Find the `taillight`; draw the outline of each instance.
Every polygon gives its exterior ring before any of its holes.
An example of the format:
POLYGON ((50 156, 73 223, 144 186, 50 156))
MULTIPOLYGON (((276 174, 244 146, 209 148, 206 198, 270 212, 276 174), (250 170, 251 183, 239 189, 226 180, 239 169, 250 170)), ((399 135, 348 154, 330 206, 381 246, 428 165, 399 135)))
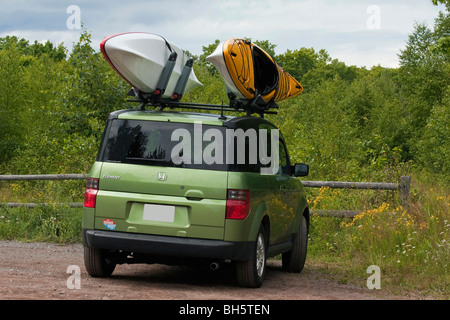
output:
POLYGON ((226 219, 237 219, 241 220, 246 218, 250 211, 250 191, 246 190, 228 189, 227 191, 226 214, 226 219))
POLYGON ((95 208, 96 206, 96 199, 99 187, 99 179, 89 178, 88 178, 85 191, 84 203, 84 207, 91 208, 95 208))

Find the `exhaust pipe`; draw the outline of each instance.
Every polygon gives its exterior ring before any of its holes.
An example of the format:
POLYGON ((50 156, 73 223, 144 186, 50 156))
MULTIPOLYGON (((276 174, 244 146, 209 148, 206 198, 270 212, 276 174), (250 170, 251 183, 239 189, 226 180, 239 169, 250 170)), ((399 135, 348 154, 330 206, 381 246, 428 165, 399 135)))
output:
POLYGON ((219 269, 220 265, 220 264, 216 262, 212 262, 210 265, 210 269, 213 271, 215 271, 219 269))

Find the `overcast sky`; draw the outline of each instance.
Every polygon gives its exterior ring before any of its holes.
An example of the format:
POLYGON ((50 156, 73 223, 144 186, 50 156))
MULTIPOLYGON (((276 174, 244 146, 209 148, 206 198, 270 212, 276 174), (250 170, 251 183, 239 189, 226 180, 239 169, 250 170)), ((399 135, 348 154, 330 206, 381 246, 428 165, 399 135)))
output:
POLYGON ((63 43, 70 50, 73 43, 78 41, 81 31, 76 23, 80 20, 88 32, 92 34, 93 46, 96 50, 104 37, 122 32, 139 31, 155 33, 161 35, 174 44, 194 54, 201 54, 203 46, 213 43, 216 39, 223 40, 234 37, 248 37, 254 40, 267 40, 276 45, 276 54, 284 53, 288 49, 294 50, 303 47, 327 50, 331 56, 351 65, 371 67, 379 64, 385 67, 398 67, 398 54, 405 45, 408 35, 412 33, 415 22, 426 22, 431 28, 439 11, 445 9, 442 5, 435 7, 430 0, 245 0, 139 0, 133 1, 53 0, 0 0, 0 36, 13 35, 25 38, 31 42, 49 40, 55 44, 63 43))

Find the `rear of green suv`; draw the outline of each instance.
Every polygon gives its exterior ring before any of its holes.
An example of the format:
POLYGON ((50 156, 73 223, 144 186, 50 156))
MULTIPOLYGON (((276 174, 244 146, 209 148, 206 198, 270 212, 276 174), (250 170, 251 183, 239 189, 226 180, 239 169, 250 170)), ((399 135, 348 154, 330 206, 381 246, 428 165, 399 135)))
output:
POLYGON ((238 283, 243 286, 259 287, 263 282, 267 257, 283 254, 283 269, 300 273, 305 262, 309 219, 309 214, 303 188, 296 176, 307 175, 307 166, 300 164, 291 166, 283 138, 275 126, 268 121, 258 117, 227 117, 209 114, 123 110, 111 113, 108 119, 98 156, 90 172, 86 188, 82 229, 86 268, 91 277, 111 276, 117 263, 152 263, 185 264, 195 262, 210 263, 213 269, 226 260, 236 263, 238 283))

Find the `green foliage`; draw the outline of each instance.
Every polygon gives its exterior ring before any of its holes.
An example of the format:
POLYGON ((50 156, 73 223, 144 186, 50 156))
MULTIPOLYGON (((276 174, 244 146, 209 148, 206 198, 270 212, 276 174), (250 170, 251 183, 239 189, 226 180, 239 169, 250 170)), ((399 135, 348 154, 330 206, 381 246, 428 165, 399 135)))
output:
POLYGON ((416 152, 418 161, 425 166, 424 170, 438 174, 443 173, 448 175, 450 171, 450 129, 449 125, 450 121, 450 92, 447 93, 442 104, 434 106, 428 119, 422 135, 416 147, 417 152, 416 152))
POLYGON ((90 35, 83 31, 68 60, 54 59, 60 53, 60 49, 46 46, 40 51, 35 48, 41 48, 36 44, 29 46, 27 42, 9 38, 4 41, 0 41, 5 49, 0 51, 0 56, 6 56, 0 61, 9 68, 1 68, 3 82, 0 83, 4 101, 0 110, 5 113, 5 129, 0 128, 0 147, 5 149, 3 165, 7 171, 17 174, 58 173, 87 172, 95 159, 104 124, 109 113, 114 110, 128 108, 126 100, 127 85, 110 67, 100 54, 92 50, 90 35), (10 128, 9 122, 14 124, 14 128, 10 128))
POLYGON ((267 40, 255 40, 254 43, 262 49, 272 57, 275 57, 275 52, 276 44, 273 44, 271 43, 267 40))
POLYGON ((302 48, 293 51, 288 49, 285 53, 276 57, 276 61, 282 68, 288 72, 294 77, 300 81, 301 81, 304 75, 309 71, 318 68, 319 66, 323 66, 325 62, 322 58, 322 56, 315 52, 313 48, 302 48))
POLYGON ((79 242, 80 234, 82 209, 72 209, 65 206, 55 206, 43 206, 32 209, 20 208, 8 208, 0 206, 0 239, 12 240, 16 239, 20 239, 24 241, 45 241, 57 243, 67 243, 71 242, 75 243, 79 242))
MULTIPOLYGON (((448 298, 448 262, 450 258, 450 247, 448 241, 450 227, 449 218, 450 198, 448 194, 448 186, 440 186, 434 181, 423 183, 413 182, 411 192, 411 206, 408 210, 381 197, 369 207, 351 219, 325 218, 315 215, 311 218, 308 253, 311 260, 318 264, 325 264, 335 273, 358 279, 365 274, 365 269, 370 265, 378 265, 382 271, 382 289, 416 291, 420 294, 434 296, 438 298, 448 298)), ((342 193, 347 191, 326 188, 322 188, 309 197, 308 202, 313 213, 317 209, 332 209, 342 201, 342 193)), ((346 197, 355 201, 356 196, 346 197)), ((358 284, 365 286, 365 279, 358 284)), ((366 194, 358 196, 366 198, 366 194)))
POLYGON ((4 38, 0 38, 0 50, 9 49, 13 47, 18 50, 21 54, 29 56, 40 57, 44 55, 48 56, 55 61, 60 61, 66 58, 66 50, 62 44, 61 44, 56 47, 49 41, 47 41, 43 44, 36 41, 30 46, 28 41, 24 39, 20 39, 15 36, 7 36, 4 38))
POLYGON ((28 58, 21 56, 17 50, 15 44, 0 51, 0 120, 0 162, 7 161, 13 154, 15 150, 21 146, 24 136, 25 124, 23 123, 24 117, 24 112, 26 109, 26 94, 28 90, 26 83, 24 79, 26 72, 25 64, 28 58))
POLYGON ((215 76, 219 74, 216 68, 210 63, 206 60, 207 57, 212 54, 220 43, 220 40, 216 39, 215 42, 209 45, 205 46, 202 47, 202 53, 199 57, 197 61, 196 60, 197 65, 201 66, 206 67, 211 76, 215 76))

